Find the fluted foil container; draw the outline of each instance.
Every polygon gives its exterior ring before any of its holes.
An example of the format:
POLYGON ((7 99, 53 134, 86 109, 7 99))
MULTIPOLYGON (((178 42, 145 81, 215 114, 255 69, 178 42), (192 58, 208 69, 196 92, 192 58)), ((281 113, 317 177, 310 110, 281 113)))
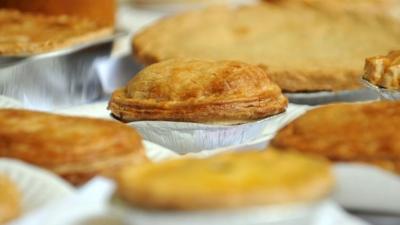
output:
POLYGON ((212 149, 243 144, 265 135, 263 131, 278 118, 285 115, 285 112, 277 115, 253 122, 236 125, 222 125, 195 123, 183 122, 155 121, 141 121, 128 123, 128 125, 134 127, 141 134, 144 139, 168 148, 180 154, 183 154, 199 152, 203 150, 212 149))
POLYGON ((103 38, 90 42, 46 53, 28 56, 8 57, 0 57, 0 95, 5 95, 20 100, 25 107, 46 110, 71 106, 90 102, 100 98, 103 93, 102 85, 96 70, 96 63, 109 57, 111 53, 113 42, 115 39, 125 35, 125 32, 118 31, 113 34, 103 38))
POLYGON ((379 96, 381 100, 400 100, 400 90, 396 90, 383 88, 375 85, 369 82, 368 80, 362 79, 363 84, 371 90, 375 91, 379 96))

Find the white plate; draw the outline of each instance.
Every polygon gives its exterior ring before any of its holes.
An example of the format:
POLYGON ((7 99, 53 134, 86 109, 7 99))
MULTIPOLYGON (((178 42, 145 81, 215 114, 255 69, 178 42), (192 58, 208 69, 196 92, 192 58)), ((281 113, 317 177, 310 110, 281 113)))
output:
POLYGON ((6 96, 0 95, 0 108, 23 108, 23 107, 22 103, 17 100, 6 96))
POLYGON ((26 213, 28 212, 46 205, 53 201, 62 199, 71 195, 74 193, 74 188, 56 175, 37 167, 25 163, 20 161, 2 158, 0 161, 0 172, 10 177, 13 182, 15 182, 21 193, 23 198, 23 212, 26 213))
POLYGON ((168 149, 157 144, 144 140, 143 143, 145 147, 147 157, 152 161, 155 162, 164 161, 162 160, 172 159, 178 157, 179 155, 168 149))
POLYGON ((115 213, 124 219, 124 224, 131 225, 216 225, 220 225, 224 224, 235 225, 306 225, 316 224, 314 221, 319 209, 326 203, 305 204, 301 204, 277 206, 248 208, 241 209, 190 211, 164 211, 146 210, 132 207, 121 200, 114 198, 111 204, 115 213))

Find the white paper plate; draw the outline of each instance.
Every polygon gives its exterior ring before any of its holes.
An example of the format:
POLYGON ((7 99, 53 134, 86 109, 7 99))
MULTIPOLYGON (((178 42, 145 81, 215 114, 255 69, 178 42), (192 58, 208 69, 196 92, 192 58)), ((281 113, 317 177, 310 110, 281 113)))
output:
POLYGON ((168 149, 157 144, 147 141, 144 140, 143 142, 146 152, 147 157, 152 161, 155 162, 164 161, 162 160, 172 159, 178 157, 179 155, 168 149))
POLYGON ((37 209, 49 203, 69 196, 74 193, 74 188, 57 176, 47 171, 20 161, 2 158, 0 161, 0 172, 10 177, 13 182, 15 182, 21 193, 23 198, 23 212, 26 213, 35 209, 37 209))
POLYGON ((377 213, 387 213, 400 215, 400 176, 388 172, 382 169, 365 164, 347 163, 340 163, 335 165, 334 171, 337 179, 337 189, 335 193, 335 200, 347 208, 362 211, 377 213))
POLYGON ((22 103, 17 100, 6 96, 0 95, 0 108, 23 108, 23 107, 22 103))
POLYGON ((314 224, 315 217, 319 208, 326 202, 311 204, 304 204, 288 205, 268 207, 262 207, 238 209, 226 210, 192 211, 152 211, 135 208, 127 204, 122 200, 116 198, 111 201, 114 212, 122 217, 126 225, 213 225, 221 225, 223 224, 236 225, 309 225, 314 224))

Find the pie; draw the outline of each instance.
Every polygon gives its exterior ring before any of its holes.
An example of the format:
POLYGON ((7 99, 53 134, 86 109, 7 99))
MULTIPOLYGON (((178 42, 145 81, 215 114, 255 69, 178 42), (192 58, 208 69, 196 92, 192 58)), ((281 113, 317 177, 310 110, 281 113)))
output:
POLYGON ((385 88, 390 89, 400 89, 400 51, 391 51, 388 55, 384 56, 379 56, 368 58, 366 60, 364 76, 364 79, 375 85, 385 88))
POLYGON ((335 162, 356 162, 373 164, 395 172, 400 173, 400 134, 397 129, 400 125, 400 102, 389 102, 384 101, 359 104, 358 103, 350 104, 334 104, 314 109, 301 116, 279 131, 270 144, 275 148, 281 150, 293 151, 326 157, 335 162))
POLYGON ((24 13, 14 10, 4 9, 0 9, 0 56, 21 56, 49 52, 55 50, 89 42, 95 40, 106 37, 112 33, 112 27, 101 25, 91 20, 64 15, 54 16, 49 16, 36 14, 24 13))
POLYGON ((2 174, 0 174, 0 224, 2 224, 8 222, 13 219, 14 219, 20 214, 21 210, 21 197, 19 192, 17 189, 16 185, 6 176, 2 174))
POLYGON ((315 7, 322 7, 331 10, 360 11, 368 13, 381 13, 383 12, 396 18, 400 18, 400 2, 397 0, 263 0, 270 3, 283 4, 304 4, 308 6, 315 7))
POLYGON ((362 73, 363 63, 366 57, 385 53, 400 46, 400 22, 384 13, 373 14, 360 11, 327 10, 321 7, 309 7, 304 5, 268 4, 263 3, 249 6, 233 7, 216 6, 184 13, 160 20, 136 35, 132 42, 134 54, 142 63, 149 64, 173 58, 194 58, 218 60, 238 60, 253 64, 259 64, 266 68, 270 77, 275 82, 286 92, 300 92, 333 91, 357 89, 361 87, 360 80, 362 73))
POLYGON ((116 0, 48 0, 0 0, 0 8, 7 8, 16 9, 25 12, 30 12, 43 14, 50 15, 71 15, 79 17, 84 18, 90 19, 105 25, 113 26, 115 21, 116 5, 116 0))
POLYGON ((136 168, 125 167, 118 172, 115 179, 118 185, 117 195, 124 200, 135 206, 151 209, 168 210, 197 210, 227 208, 237 208, 251 206, 315 202, 329 196, 333 186, 333 177, 328 163, 318 158, 308 157, 295 153, 284 153, 270 149, 266 151, 251 151, 226 153, 204 158, 183 158, 164 162, 157 164, 149 164, 136 168))
POLYGON ((135 165, 143 163, 147 161, 141 139, 137 132, 132 128, 116 122, 105 120, 76 117, 71 117, 39 112, 23 110, 1 109, 0 114, 0 157, 12 158, 24 161, 47 169, 55 173, 64 178, 73 184, 79 185, 84 183, 96 175, 108 175, 115 169, 127 165, 135 165))
POLYGON ((269 79, 268 74, 260 67, 236 61, 215 61, 191 59, 174 59, 161 62, 150 66, 141 71, 129 82, 125 88, 119 89, 114 92, 109 103, 109 108, 115 117, 126 122, 144 120, 183 121, 188 122, 211 123, 226 123, 231 124, 244 123, 268 117, 285 111, 287 104, 287 98, 283 96, 279 87, 269 79))

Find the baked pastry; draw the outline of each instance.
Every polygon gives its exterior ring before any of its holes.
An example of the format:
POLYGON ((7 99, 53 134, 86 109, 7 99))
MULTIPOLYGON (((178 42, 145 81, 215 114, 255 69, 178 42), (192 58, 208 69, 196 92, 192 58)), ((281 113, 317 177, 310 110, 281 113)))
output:
POLYGON ((2 174, 0 174, 0 224, 2 224, 14 219, 20 214, 21 210, 21 197, 19 191, 18 191, 16 186, 9 178, 2 174))
POLYGON ((309 203, 324 198, 331 192, 333 185, 333 177, 331 173, 329 164, 325 161, 317 158, 309 158, 298 154, 277 152, 271 149, 267 151, 253 151, 226 153, 204 158, 186 158, 163 162, 159 164, 150 164, 134 169, 128 167, 124 168, 117 173, 116 179, 118 186, 118 196, 136 206, 153 209, 182 210, 196 210, 222 208, 233 208, 262 205, 287 204, 303 202, 309 203))
POLYGON ((99 23, 106 25, 113 26, 115 22, 116 4, 116 0, 49 0, 0 0, 0 8, 5 8, 16 9, 24 12, 28 12, 51 15, 70 15, 89 19, 94 20, 99 23))
POLYGON ((29 55, 39 53, 47 52, 91 41, 104 37, 112 33, 112 28, 107 26, 103 26, 89 20, 76 18, 71 16, 48 16, 35 14, 23 13, 13 10, 0 10, 0 56, 8 56, 29 55))
POLYGON ((176 57, 203 58, 217 60, 240 60, 248 63, 264 65, 268 70, 269 75, 285 92, 344 90, 360 88, 363 61, 368 56, 382 54, 400 45, 400 22, 383 14, 371 14, 357 11, 351 12, 345 12, 305 6, 303 5, 293 6, 266 4, 260 4, 235 8, 229 7, 214 7, 185 13, 161 20, 136 35, 132 42, 134 53, 138 59, 144 63, 149 64, 176 57))
POLYGON ((375 85, 385 88, 390 89, 400 89, 400 51, 391 51, 388 55, 384 56, 371 57, 366 59, 364 75, 364 79, 375 85))
POLYGON ((291 123, 279 131, 270 144, 280 150, 296 151, 309 154, 323 156, 333 161, 346 162, 361 162, 374 164, 398 173, 400 173, 400 134, 397 129, 400 125, 400 102, 386 102, 385 101, 360 104, 334 104, 314 109, 308 112, 291 123))
POLYGON ((353 10, 369 13, 380 13, 384 12, 396 18, 400 18, 400 2, 397 0, 263 0, 270 3, 283 4, 304 4, 308 6, 315 7, 320 7, 331 10, 338 10, 355 11, 353 10))
POLYGON ((141 139, 137 132, 132 128, 116 122, 105 120, 76 117, 70 117, 40 112, 6 109, 0 109, 0 116, 0 157, 5 157, 18 159, 50 170, 76 185, 83 184, 95 175, 106 174, 119 167, 127 165, 135 165, 143 163, 147 161, 141 139))
POLYGON ((284 111, 287 105, 287 98, 281 94, 281 90, 275 83, 271 82, 266 72, 259 67, 235 61, 213 61, 190 59, 177 59, 166 61, 149 66, 135 76, 124 88, 116 90, 113 94, 109 104, 109 108, 114 116, 123 121, 154 120, 235 124, 248 122, 280 113, 284 111))

